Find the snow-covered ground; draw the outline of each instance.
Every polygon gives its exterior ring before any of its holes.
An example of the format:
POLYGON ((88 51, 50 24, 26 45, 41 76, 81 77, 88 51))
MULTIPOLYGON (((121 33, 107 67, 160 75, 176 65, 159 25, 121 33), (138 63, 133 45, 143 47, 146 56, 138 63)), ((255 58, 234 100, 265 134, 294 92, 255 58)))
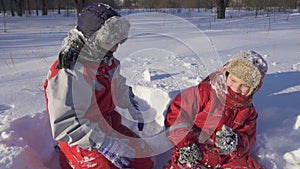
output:
MULTIPOLYGON (((162 159, 156 168, 160 168, 163 163, 168 160, 170 144, 162 135, 164 112, 169 102, 182 90, 198 83, 210 72, 219 67, 233 55, 244 49, 254 49, 263 55, 269 64, 269 70, 262 88, 255 97, 254 102, 259 115, 257 144, 253 152, 261 164, 268 169, 300 169, 300 37, 300 13, 269 13, 262 14, 255 18, 251 12, 235 11, 228 11, 228 19, 222 20, 217 20, 207 11, 198 12, 189 11, 173 15, 153 13, 133 14, 127 16, 132 26, 130 37, 117 51, 116 56, 121 60, 122 68, 121 73, 128 78, 128 84, 132 85, 145 115, 147 123, 143 132, 138 132, 152 147, 162 159)), ((76 17, 66 17, 53 14, 49 16, 37 17, 1 17, 0 24, 0 148, 0 168, 23 169, 58 168, 57 154, 52 147, 56 144, 51 137, 48 115, 46 111, 43 90, 43 83, 50 65, 56 59, 62 39, 66 36, 67 31, 74 27, 76 23, 76 17)), ((125 110, 120 110, 124 115, 124 123, 136 131, 135 125, 125 110)))

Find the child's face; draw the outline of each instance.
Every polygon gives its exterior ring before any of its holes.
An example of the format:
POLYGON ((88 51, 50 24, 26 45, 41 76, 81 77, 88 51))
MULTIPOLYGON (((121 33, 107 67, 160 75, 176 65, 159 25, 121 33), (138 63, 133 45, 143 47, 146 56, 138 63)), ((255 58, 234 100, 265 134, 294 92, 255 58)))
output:
POLYGON ((235 76, 231 74, 229 74, 226 81, 227 86, 231 88, 234 92, 239 93, 243 95, 247 95, 249 93, 250 89, 250 87, 242 80, 235 76))

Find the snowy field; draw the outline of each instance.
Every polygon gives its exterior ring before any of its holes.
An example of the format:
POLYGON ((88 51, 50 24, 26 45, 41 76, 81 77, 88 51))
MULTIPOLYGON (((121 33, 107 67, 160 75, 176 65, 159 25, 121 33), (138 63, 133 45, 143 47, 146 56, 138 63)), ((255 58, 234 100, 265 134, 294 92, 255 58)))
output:
MULTIPOLYGON (((169 102, 181 91, 186 88, 197 84, 209 73, 223 64, 233 55, 241 50, 252 49, 262 54, 269 64, 269 70, 261 90, 255 95, 254 102, 259 115, 257 144, 253 151, 253 155, 266 169, 300 169, 300 37, 300 12, 280 13, 264 13, 255 17, 253 12, 229 11, 225 20, 215 20, 208 10, 200 12, 184 11, 173 15, 160 13, 126 14, 132 25, 129 39, 120 47, 116 54, 122 65, 121 73, 128 78, 128 84, 132 85, 141 105, 147 123, 143 132, 138 132, 131 118, 125 110, 119 110, 124 116, 124 124, 136 131, 140 135, 144 137, 161 159, 155 168, 159 169, 168 160, 170 144, 163 135, 163 128, 164 112, 169 102)), ((76 25, 76 17, 66 17, 62 15, 50 14, 50 16, 38 17, 19 17, 1 16, 0 23, 0 169, 55 169, 59 168, 57 154, 53 148, 55 144, 51 136, 48 115, 45 109, 43 83, 49 67, 56 58, 62 40, 68 31, 76 25)))

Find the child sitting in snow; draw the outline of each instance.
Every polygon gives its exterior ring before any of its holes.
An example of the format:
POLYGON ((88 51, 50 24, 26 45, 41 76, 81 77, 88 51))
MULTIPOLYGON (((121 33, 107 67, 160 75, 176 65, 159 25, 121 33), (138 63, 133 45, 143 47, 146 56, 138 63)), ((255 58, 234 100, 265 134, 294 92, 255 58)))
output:
POLYGON ((256 141, 256 125, 257 113, 252 102, 253 96, 260 88, 264 77, 267 71, 267 64, 260 54, 250 50, 248 51, 243 51, 234 57, 219 70, 212 73, 204 80, 196 86, 187 89, 181 93, 173 100, 168 109, 165 120, 165 125, 168 130, 168 137, 175 146, 173 150, 172 159, 166 168, 170 169, 189 168, 193 169, 210 168, 253 169, 258 169, 263 168, 250 156, 251 150, 256 141))

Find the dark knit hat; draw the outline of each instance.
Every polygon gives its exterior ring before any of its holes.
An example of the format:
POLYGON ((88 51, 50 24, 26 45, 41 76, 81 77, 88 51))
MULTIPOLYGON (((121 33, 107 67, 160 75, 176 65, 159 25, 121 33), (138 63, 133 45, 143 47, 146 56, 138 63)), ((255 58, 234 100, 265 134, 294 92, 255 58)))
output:
POLYGON ((120 14, 111 7, 108 5, 100 3, 101 4, 93 4, 86 7, 81 11, 78 17, 77 25, 77 29, 83 33, 86 38, 88 38, 92 35, 98 30, 105 24, 105 21, 114 16, 116 16, 120 17, 120 14))
POLYGON ((246 51, 242 51, 236 56, 231 59, 228 63, 226 67, 226 71, 235 76, 246 82, 250 89, 249 93, 246 95, 250 95, 253 94, 260 85, 266 73, 268 68, 267 63, 261 55, 254 51, 250 50, 246 51))

